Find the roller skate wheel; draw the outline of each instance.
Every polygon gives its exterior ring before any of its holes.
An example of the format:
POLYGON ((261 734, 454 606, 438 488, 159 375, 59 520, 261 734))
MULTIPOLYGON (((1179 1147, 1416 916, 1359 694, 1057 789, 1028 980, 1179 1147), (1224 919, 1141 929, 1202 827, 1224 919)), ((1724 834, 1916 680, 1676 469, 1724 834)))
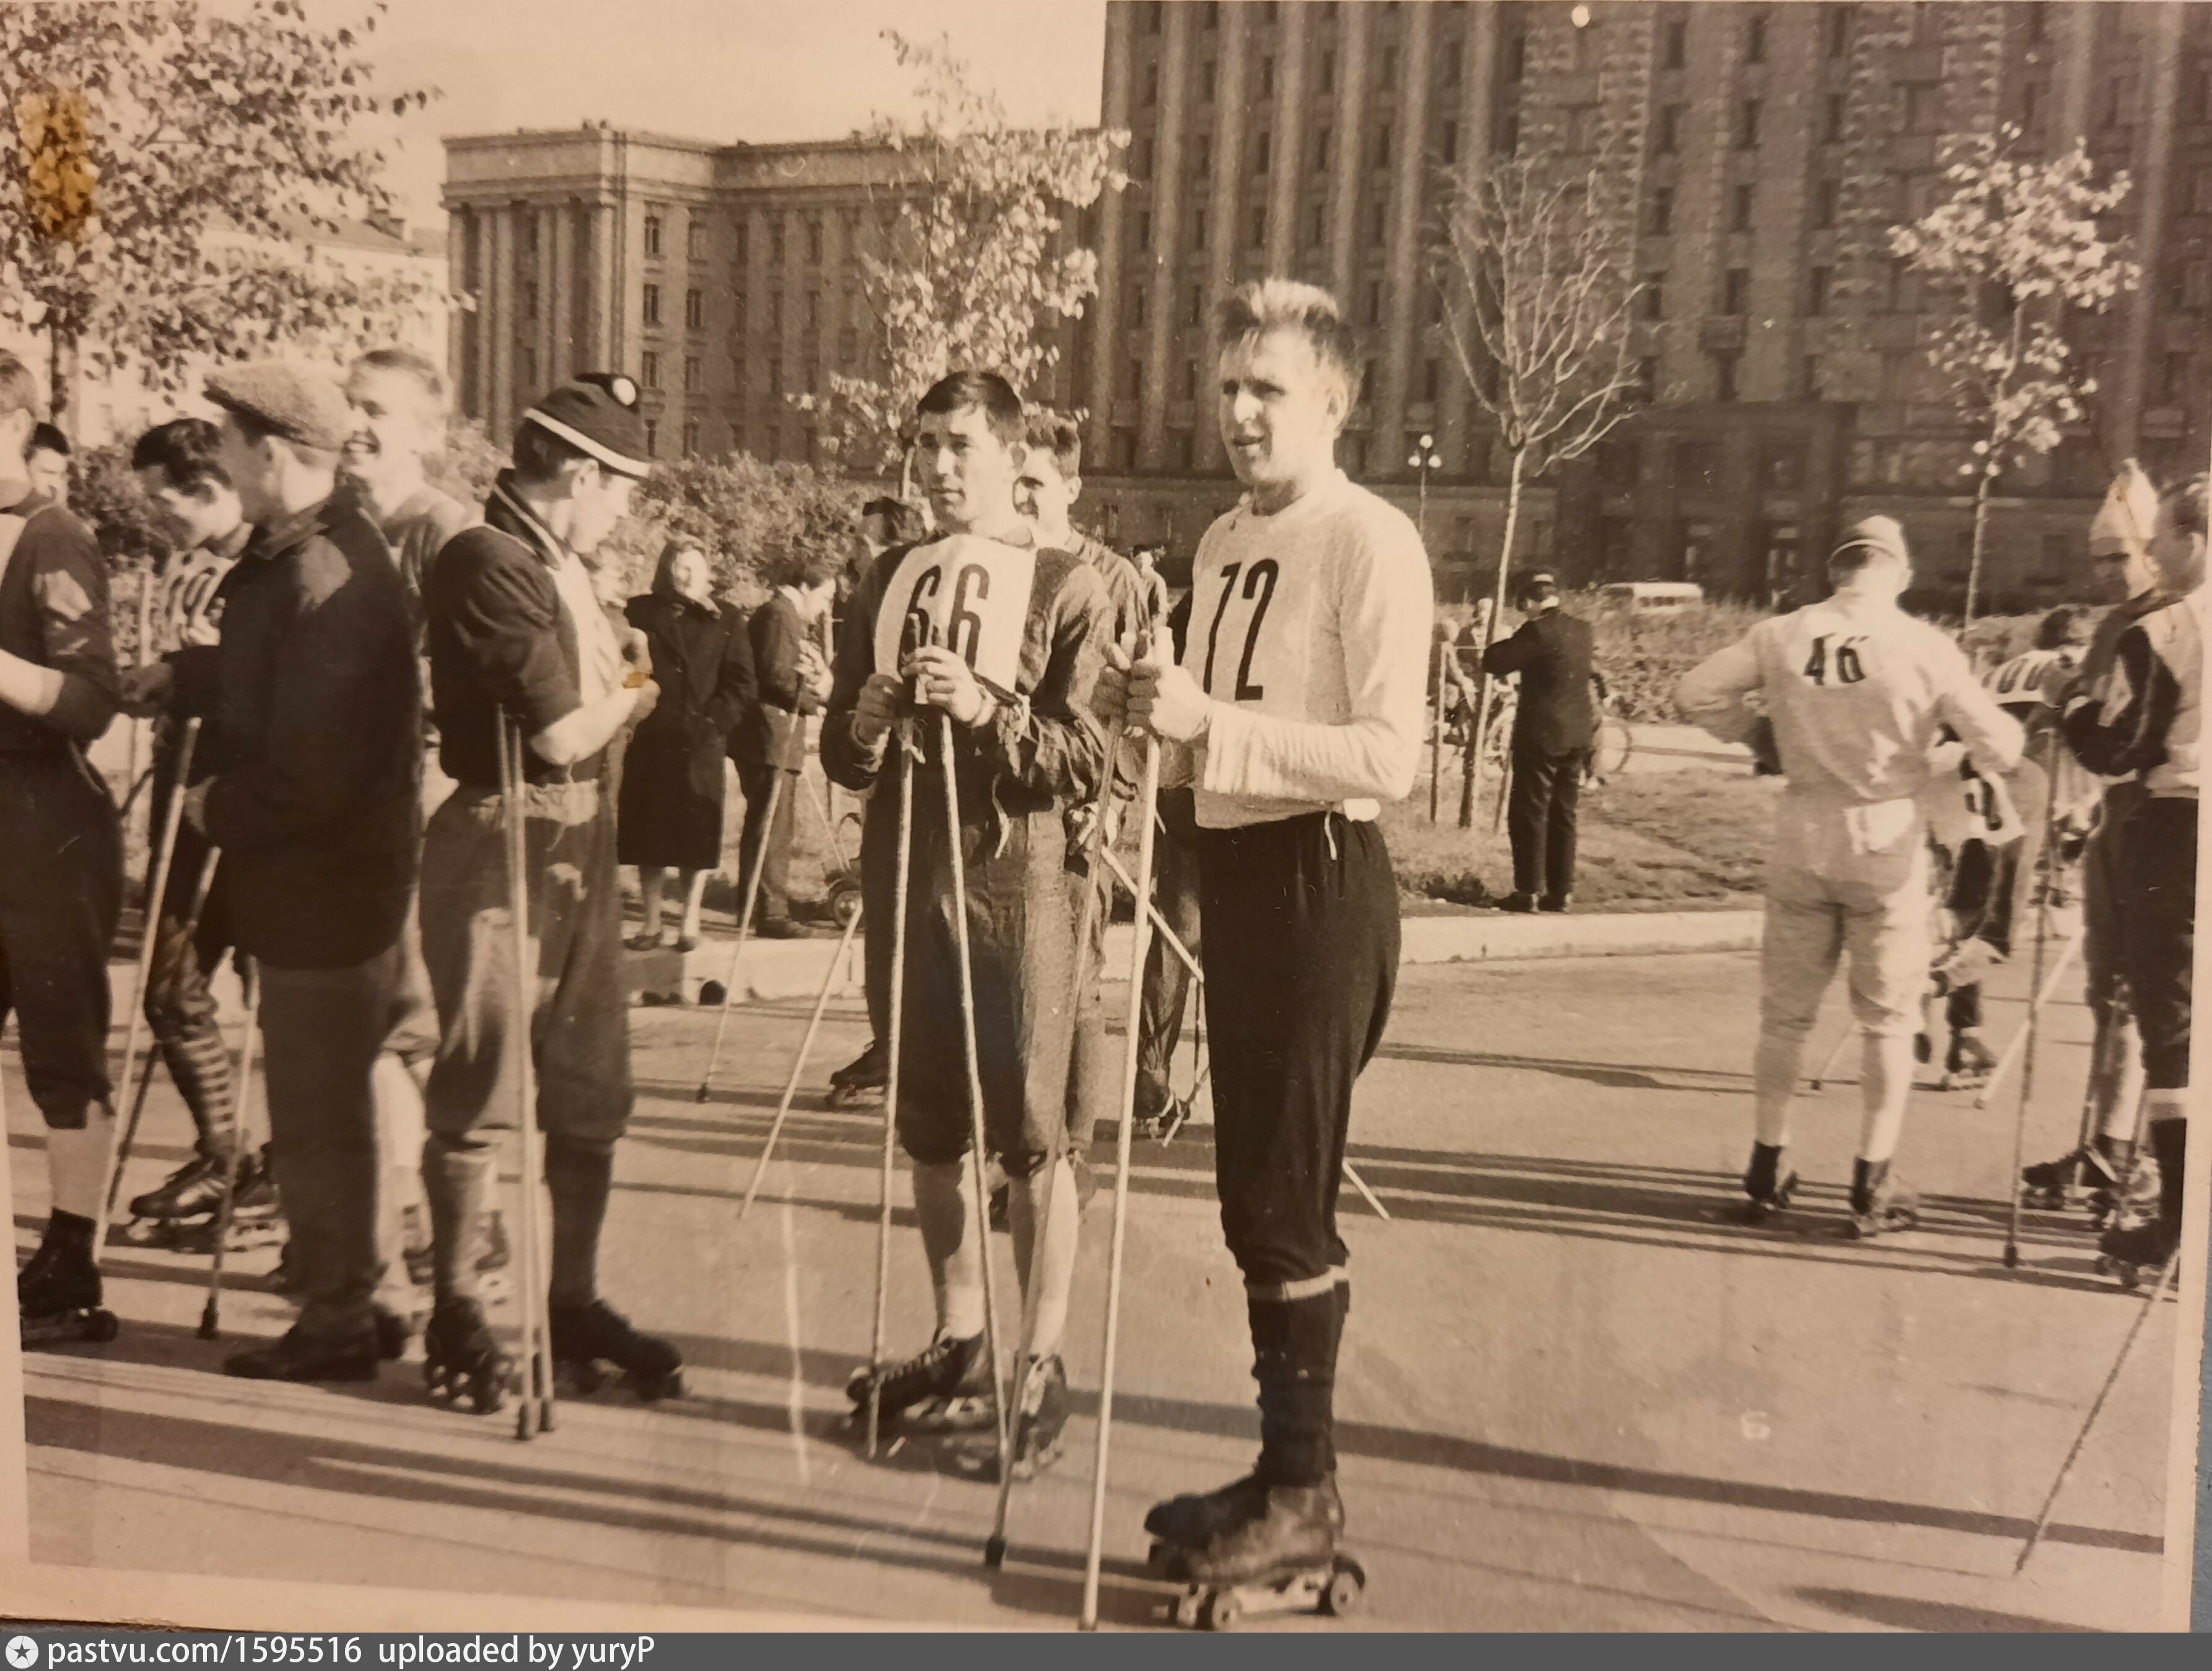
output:
POLYGON ((1196 1628, 1200 1624, 1202 1597, 1194 1591, 1176 1598, 1171 1608, 1173 1621, 1178 1625, 1186 1629, 1196 1628))
POLYGON ((684 1377, 680 1370, 661 1376, 639 1379, 635 1382, 636 1393, 641 1402, 652 1403, 672 1398, 681 1398, 685 1391, 684 1377))
POLYGON ((1240 1601, 1233 1591, 1221 1590, 1208 1593, 1200 1604, 1200 1622, 1204 1628, 1215 1632, 1224 1632, 1232 1629, 1241 1618, 1243 1609, 1240 1601))
POLYGON ((856 883, 842 882, 832 889, 828 902, 834 919, 841 927, 848 926, 861 908, 861 891, 856 883))
POLYGON ((2123 1288, 2130 1291, 2137 1290, 2141 1281, 2141 1269, 2134 1264, 2123 1261, 2115 1261, 2114 1273, 2123 1288))
POLYGON ((506 1388, 505 1375, 488 1372, 476 1378, 468 1391, 472 1411, 480 1416, 495 1413, 503 1407, 506 1388))
POLYGON ((1364 1601, 1364 1572, 1355 1563, 1340 1562, 1330 1575, 1322 1595, 1320 1610, 1323 1614, 1332 1617, 1346 1617, 1358 1611, 1364 1601))
POLYGON ((104 1309, 95 1309, 87 1313, 82 1328, 82 1339, 95 1344, 105 1344, 117 1338, 119 1326, 117 1317, 112 1312, 104 1309))

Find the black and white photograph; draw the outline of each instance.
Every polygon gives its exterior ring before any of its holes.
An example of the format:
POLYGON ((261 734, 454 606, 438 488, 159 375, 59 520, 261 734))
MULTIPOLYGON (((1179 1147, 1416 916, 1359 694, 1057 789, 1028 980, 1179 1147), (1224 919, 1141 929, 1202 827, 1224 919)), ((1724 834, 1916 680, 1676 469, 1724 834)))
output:
POLYGON ((2191 0, 0 0, 0 1071, 20 1337, 0 1384, 0 1613, 225 1629, 2010 1633, 2188 1630, 2212 1154, 2188 1141, 2212 449, 2212 4, 2191 0))

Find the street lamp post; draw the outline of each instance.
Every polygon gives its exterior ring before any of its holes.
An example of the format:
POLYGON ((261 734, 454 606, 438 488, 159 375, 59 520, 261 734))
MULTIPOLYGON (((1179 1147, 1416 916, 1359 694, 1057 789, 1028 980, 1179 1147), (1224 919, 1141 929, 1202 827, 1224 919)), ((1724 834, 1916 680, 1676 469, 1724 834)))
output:
MULTIPOLYGON (((1449 643, 1437 647, 1432 727, 1430 815, 1432 823, 1438 819, 1442 745, 1443 735, 1446 656, 1454 653, 1449 643)), ((1425 508, 1428 477, 1439 462, 1433 435, 1425 432, 1419 436, 1415 451, 1408 457, 1407 465, 1418 473, 1417 528, 1425 550, 1426 547, 1425 508)))

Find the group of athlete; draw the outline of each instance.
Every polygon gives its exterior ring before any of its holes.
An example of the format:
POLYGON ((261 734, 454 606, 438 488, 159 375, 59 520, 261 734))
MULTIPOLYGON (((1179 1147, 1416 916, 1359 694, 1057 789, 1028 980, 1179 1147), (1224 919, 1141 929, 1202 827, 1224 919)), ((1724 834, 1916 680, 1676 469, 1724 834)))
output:
MULTIPOLYGON (((124 890, 118 810, 83 754, 120 708, 163 716, 156 803, 178 809, 144 1006, 200 1133, 194 1161, 137 1210, 274 1186, 290 1231, 294 1327, 227 1360, 231 1374, 297 1381, 365 1380, 405 1350, 417 1314, 434 1380, 492 1406, 510 1367, 482 1303, 504 1255, 492 1209, 500 1143, 533 1082, 551 1222, 544 1282, 553 1358, 576 1370, 611 1362, 650 1396, 681 1388, 677 1348, 635 1329, 598 1295, 598 1243, 632 1094, 611 788, 623 737, 658 695, 642 641, 609 620, 586 566, 652 468, 635 384, 616 374, 580 374, 531 406, 480 513, 426 485, 447 392, 434 366, 386 349, 337 383, 283 363, 228 368, 207 384, 219 421, 177 420, 143 437, 133 463, 172 541, 167 656, 126 676, 115 665, 105 562, 83 525, 25 482, 1 479, 0 962, 47 1141, 52 1212, 17 1286, 26 1340, 77 1324, 100 1303, 98 1254, 116 1166, 106 966, 124 890), (248 959, 268 1091, 267 1177, 245 1147, 208 977, 227 949, 248 959), (507 854, 520 829, 532 968, 518 969, 507 854)), ((1414 526, 1334 463, 1358 380, 1354 338, 1327 292, 1267 279, 1222 304, 1218 416, 1243 498, 1203 537, 1176 619, 1149 574, 1073 530, 1081 462, 1076 433, 984 369, 949 374, 917 402, 910 461, 929 519, 876 501, 870 555, 843 605, 819 747, 828 775, 866 799, 860 861, 867 996, 934 1298, 927 1344, 854 1377, 855 1411, 924 1426, 1000 1419, 1014 1474, 1054 1460, 1069 1406, 1063 1340, 1092 1124, 1115 1108, 1099 995, 1103 927, 1116 887, 1159 902, 1144 1036, 1147 1118, 1172 1117, 1162 1057, 1182 994, 1163 973, 1202 946, 1220 1222, 1244 1281, 1261 1437, 1252 1472, 1217 1491, 1158 1504, 1146 1520, 1176 1577, 1216 1587, 1329 1571, 1346 1520, 1336 1483, 1333 1383, 1351 1292, 1336 1211, 1354 1082, 1382 1039, 1399 962, 1398 891, 1376 817, 1411 790, 1423 741, 1431 580, 1414 526), (987 1153, 1006 1179, 1024 1344, 1001 1410, 984 1206, 987 1153), (1155 875, 1115 876, 1118 826, 1158 820, 1155 875)), ((1754 1218, 1789 1206, 1788 1128, 1808 1029, 1846 954, 1866 1097, 1849 1224, 1869 1236, 1911 1221, 1911 1194, 1891 1176, 1931 968, 1932 836, 1974 815, 1999 850, 2030 751, 2069 750, 2104 786, 2087 860, 2092 996, 2101 1026, 2141 1028, 2144 1140, 2115 1077, 2078 1166, 2124 1175, 2138 1146, 2159 1160, 2159 1209, 2113 1256, 2157 1263, 2179 1233, 2202 666, 2203 478, 2158 495, 2124 483, 2091 543, 2127 592, 2077 668, 2038 673, 2032 738, 1950 639, 1898 606, 1912 572, 1901 529, 1879 516, 1853 526, 1828 561, 1832 597, 1763 624, 1682 679, 1682 710, 1730 738, 1766 729, 1786 779, 1769 886, 1748 1198, 1754 1218)), ((31 374, 0 355, 0 479, 39 418, 31 374)), ((1984 918, 2011 921, 2033 884, 2030 860, 1984 918)))

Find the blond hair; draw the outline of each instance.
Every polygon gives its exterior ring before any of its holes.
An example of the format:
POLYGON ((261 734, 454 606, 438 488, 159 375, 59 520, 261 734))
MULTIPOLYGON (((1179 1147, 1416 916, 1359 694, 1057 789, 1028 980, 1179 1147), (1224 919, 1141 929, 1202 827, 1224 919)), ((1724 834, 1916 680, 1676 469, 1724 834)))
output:
POLYGON ((1294 330, 1304 337, 1322 372, 1340 380, 1347 410, 1353 403, 1359 377, 1352 336, 1334 295, 1317 286, 1283 277, 1271 277, 1242 283, 1220 304, 1218 319, 1224 344, 1244 343, 1279 329, 1294 330))

